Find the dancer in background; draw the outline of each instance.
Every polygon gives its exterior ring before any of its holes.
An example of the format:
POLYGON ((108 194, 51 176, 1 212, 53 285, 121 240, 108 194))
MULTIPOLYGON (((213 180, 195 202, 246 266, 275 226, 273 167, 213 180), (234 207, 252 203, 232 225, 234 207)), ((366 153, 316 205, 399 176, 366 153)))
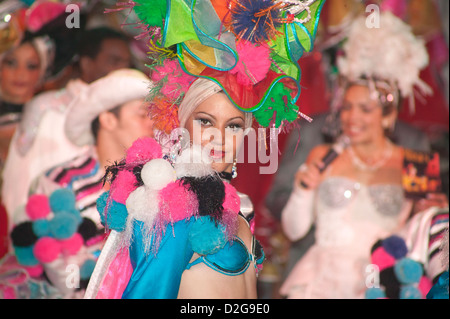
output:
MULTIPOLYGON (((131 63, 131 58, 127 44, 127 39, 121 32, 104 27, 83 31, 78 49, 79 53, 80 74, 78 78, 71 79, 63 89, 52 90, 41 93, 31 100, 25 107, 23 117, 13 137, 10 147, 3 174, 4 185, 2 189, 2 195, 5 207, 10 218, 11 219, 17 209, 26 203, 28 190, 33 179, 43 172, 84 152, 86 148, 75 144, 65 135, 64 126, 68 111, 76 98, 92 81, 97 80, 112 71, 129 67, 131 63)), ((9 227, 13 226, 11 220, 9 227)))
MULTIPOLYGON (((32 184, 25 207, 15 213, 11 236, 11 240, 17 262, 28 272, 32 280, 43 280, 44 276, 56 291, 55 295, 41 296, 48 299, 58 296, 65 298, 78 298, 82 297, 96 260, 103 244, 104 230, 95 206, 96 200, 104 190, 103 177, 105 173, 105 167, 124 157, 124 151, 139 137, 153 137, 153 121, 147 115, 144 99, 151 82, 142 72, 131 69, 121 69, 112 72, 87 86, 75 100, 73 106, 68 112, 68 118, 65 124, 65 132, 73 144, 85 147, 85 151, 39 175, 32 184), (70 265, 79 267, 80 275, 78 279, 66 271, 70 265)), ((32 295, 28 298, 39 298, 32 295)))
POLYGON ((404 149, 391 142, 386 135, 393 127, 397 116, 400 99, 412 93, 412 86, 417 85, 427 93, 427 88, 419 78, 419 71, 427 65, 428 57, 422 42, 413 36, 408 26, 390 13, 383 13, 380 17, 381 28, 368 29, 365 24, 365 17, 358 18, 352 25, 347 42, 344 46, 344 55, 338 63, 340 74, 344 80, 341 85, 342 98, 338 115, 341 133, 347 137, 350 143, 337 158, 325 168, 322 159, 329 150, 329 145, 320 145, 314 148, 296 174, 292 194, 282 213, 283 228, 287 236, 294 241, 304 236, 314 222, 316 226, 315 243, 300 260, 289 275, 279 293, 290 298, 363 298, 365 290, 365 267, 370 264, 370 249, 376 240, 401 228, 409 217, 413 203, 405 198, 402 183, 404 149), (402 47, 397 49, 388 43, 401 43, 402 47), (362 61, 372 61, 365 65, 362 61), (394 61, 388 57, 399 59, 394 61))

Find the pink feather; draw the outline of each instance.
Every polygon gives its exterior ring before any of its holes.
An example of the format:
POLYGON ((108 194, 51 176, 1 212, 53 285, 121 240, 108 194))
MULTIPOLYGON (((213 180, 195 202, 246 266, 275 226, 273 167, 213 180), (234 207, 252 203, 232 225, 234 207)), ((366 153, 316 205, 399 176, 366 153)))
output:
POLYGON ((137 180, 134 174, 127 170, 122 170, 118 172, 116 179, 112 182, 114 186, 111 186, 111 191, 110 195, 113 200, 119 203, 125 204, 127 199, 131 192, 132 192, 137 188, 136 184, 137 180))
POLYGON ((132 145, 127 151, 126 158, 126 163, 138 162, 147 161, 151 159, 160 158, 162 157, 162 152, 161 147, 155 139, 148 137, 144 137, 136 140, 132 145))
POLYGON ((169 184, 159 192, 162 216, 165 222, 176 222, 188 218, 192 216, 197 212, 198 208, 198 201, 194 193, 188 190, 186 186, 179 181, 176 181, 169 184))
POLYGON ((230 211, 236 214, 238 214, 240 210, 240 199, 235 188, 230 184, 226 182, 224 182, 225 188, 225 197, 223 205, 223 207, 226 211, 230 211))
POLYGON ((247 86, 256 84, 265 78, 271 66, 270 53, 269 47, 265 44, 254 44, 248 41, 242 40, 236 44, 236 48, 239 58, 239 60, 235 67, 229 72, 232 74, 236 74, 238 83, 247 86))

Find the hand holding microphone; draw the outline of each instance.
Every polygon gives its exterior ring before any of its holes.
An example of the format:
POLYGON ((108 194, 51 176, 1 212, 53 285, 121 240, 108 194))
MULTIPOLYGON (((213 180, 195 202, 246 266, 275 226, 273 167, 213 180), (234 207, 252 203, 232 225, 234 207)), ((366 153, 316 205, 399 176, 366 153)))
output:
POLYGON ((309 166, 303 164, 300 168, 296 176, 296 180, 300 180, 300 185, 305 188, 315 188, 320 180, 320 175, 328 166, 332 162, 336 159, 349 144, 349 140, 347 136, 341 135, 332 146, 330 149, 321 160, 316 162, 309 166))

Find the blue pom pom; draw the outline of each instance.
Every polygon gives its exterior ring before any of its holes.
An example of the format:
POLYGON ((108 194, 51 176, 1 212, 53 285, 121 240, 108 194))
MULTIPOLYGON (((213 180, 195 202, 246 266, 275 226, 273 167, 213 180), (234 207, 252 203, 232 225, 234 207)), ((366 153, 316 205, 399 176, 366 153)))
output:
POLYGON ((383 240, 382 245, 387 253, 394 257, 395 259, 399 259, 404 257, 407 253, 407 247, 405 242, 404 239, 398 236, 393 235, 383 240))
POLYGON ((402 286, 400 289, 399 298, 402 299, 421 299, 423 298, 422 294, 418 288, 414 285, 405 285, 407 286, 402 286))
POLYGON ((74 194, 73 191, 67 188, 63 188, 55 190, 51 195, 50 194, 49 201, 51 210, 55 213, 64 212, 66 212, 71 210, 75 208, 75 205, 76 199, 74 194))
POLYGON ((13 246, 16 258, 18 262, 18 263, 24 266, 35 266, 39 264, 39 262, 35 257, 33 253, 33 246, 23 247, 21 247, 13 246))
POLYGON ((100 213, 102 219, 103 217, 103 213, 105 209, 106 205, 109 195, 109 191, 102 193, 98 198, 96 202, 97 211, 100 213))
POLYGON ((417 283, 419 282, 423 274, 423 269, 421 264, 409 258, 403 258, 397 262, 394 266, 394 272, 397 278, 402 284, 406 284, 417 283))
POLYGON ((214 253, 224 247, 227 241, 227 237, 225 231, 225 227, 220 224, 216 226, 213 220, 208 216, 201 216, 194 221, 189 233, 188 237, 194 251, 201 255, 206 255, 214 253))
POLYGON ((81 215, 79 210, 75 208, 70 209, 72 210, 65 211, 68 213, 72 215, 77 221, 77 226, 78 226, 82 223, 82 219, 83 219, 81 215))
POLYGON ((60 212, 54 216, 54 217, 49 223, 50 228, 50 232, 55 238, 60 239, 65 239, 69 238, 77 231, 78 225, 78 220, 70 213, 64 212, 60 212))
POLYGON ((372 288, 368 288, 365 292, 365 298, 368 299, 373 299, 386 298, 386 295, 383 289, 374 287, 372 288))
POLYGON ((80 278, 85 280, 88 279, 89 279, 93 272, 96 264, 96 261, 92 259, 87 259, 81 267, 80 270, 80 278))
POLYGON ((35 220, 32 225, 32 229, 34 233, 37 237, 41 237, 48 236, 50 232, 49 221, 46 219, 37 219, 39 220, 35 220))
POLYGON ((111 203, 110 209, 108 210, 107 223, 109 229, 115 230, 121 232, 125 230, 126 226, 126 221, 128 216, 128 212, 126 206, 126 205, 117 202, 113 200, 111 203))
POLYGON ((104 192, 97 200, 97 209, 100 215, 102 225, 110 229, 120 232, 124 231, 126 226, 126 221, 128 216, 128 212, 126 206, 126 205, 117 202, 113 200, 111 200, 108 212, 105 211, 108 198, 110 192, 104 192))

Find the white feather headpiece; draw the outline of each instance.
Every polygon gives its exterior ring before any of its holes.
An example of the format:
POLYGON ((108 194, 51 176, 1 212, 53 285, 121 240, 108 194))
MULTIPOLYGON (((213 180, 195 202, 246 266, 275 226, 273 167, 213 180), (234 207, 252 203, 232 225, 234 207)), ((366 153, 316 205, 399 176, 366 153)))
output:
POLYGON ((366 22, 366 17, 360 17, 355 20, 350 27, 347 42, 343 45, 344 55, 337 58, 338 72, 352 82, 363 78, 380 80, 385 81, 399 89, 401 96, 412 98, 415 85, 425 96, 432 93, 431 88, 419 78, 420 71, 428 65, 429 59, 423 40, 415 36, 412 32, 411 27, 391 13, 386 11, 381 13, 379 26, 369 26, 366 22))

